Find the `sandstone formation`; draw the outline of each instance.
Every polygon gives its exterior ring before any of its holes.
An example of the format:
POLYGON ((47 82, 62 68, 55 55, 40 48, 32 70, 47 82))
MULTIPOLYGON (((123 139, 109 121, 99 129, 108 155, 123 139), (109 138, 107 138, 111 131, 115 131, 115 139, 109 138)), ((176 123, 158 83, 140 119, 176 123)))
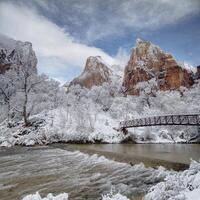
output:
POLYGON ((193 83, 193 73, 190 71, 180 66, 173 57, 173 56, 169 54, 164 52, 157 46, 149 42, 137 39, 135 48, 133 48, 131 56, 129 61, 126 67, 125 67, 123 83, 124 89, 127 94, 133 95, 137 95, 140 93, 140 89, 138 89, 137 84, 143 82, 153 80, 155 80, 155 86, 157 90, 171 90, 178 89, 182 86, 189 88, 193 83))
POLYGON ((113 73, 99 55, 95 57, 92 56, 87 59, 84 71, 83 72, 80 76, 74 79, 69 85, 77 85, 77 84, 83 87, 90 88, 95 85, 97 86, 101 85, 105 82, 109 82, 113 73))
POLYGON ((24 65, 28 66, 28 67, 32 68, 34 73, 37 73, 37 69, 36 67, 37 63, 37 59, 35 53, 32 48, 32 44, 29 42, 23 42, 14 40, 6 36, 0 34, 0 74, 4 74, 6 71, 7 70, 12 68, 17 70, 20 67, 24 65))

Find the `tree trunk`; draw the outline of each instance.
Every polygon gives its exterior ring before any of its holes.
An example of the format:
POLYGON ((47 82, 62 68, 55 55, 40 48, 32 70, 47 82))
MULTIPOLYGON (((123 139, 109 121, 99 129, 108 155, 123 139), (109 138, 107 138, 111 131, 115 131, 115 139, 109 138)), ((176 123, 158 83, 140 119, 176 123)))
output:
POLYGON ((25 127, 26 126, 30 125, 29 124, 27 110, 28 95, 27 86, 27 77, 25 77, 24 92, 25 98, 23 108, 23 115, 25 127))
POLYGON ((11 109, 10 102, 8 103, 8 107, 7 120, 7 126, 10 127, 11 126, 10 121, 10 111, 11 109))
POLYGON ((30 125, 29 124, 27 112, 27 105, 28 97, 26 92, 25 94, 25 99, 23 109, 23 115, 25 127, 26 126, 30 125))

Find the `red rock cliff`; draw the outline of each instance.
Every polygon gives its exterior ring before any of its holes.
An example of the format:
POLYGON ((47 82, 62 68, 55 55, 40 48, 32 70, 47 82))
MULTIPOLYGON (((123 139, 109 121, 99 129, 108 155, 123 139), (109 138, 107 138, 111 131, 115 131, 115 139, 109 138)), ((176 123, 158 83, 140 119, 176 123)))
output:
POLYGON ((140 91, 137 86, 138 83, 151 80, 151 79, 155 79, 156 83, 156 88, 160 90, 171 90, 178 89, 182 86, 189 88, 193 83, 193 76, 192 72, 185 69, 181 67, 171 55, 162 51, 159 47, 149 42, 137 39, 135 48, 133 48, 131 56, 129 61, 125 69, 124 74, 123 85, 127 94, 134 95, 139 95, 140 91))
POLYGON ((112 73, 111 69, 109 69, 105 62, 104 62, 100 56, 98 56, 94 57, 92 56, 87 59, 84 71, 83 72, 80 76, 74 79, 70 84, 70 85, 74 85, 78 84, 82 86, 83 87, 90 88, 95 85, 101 85, 105 82, 109 82, 111 77, 112 73))

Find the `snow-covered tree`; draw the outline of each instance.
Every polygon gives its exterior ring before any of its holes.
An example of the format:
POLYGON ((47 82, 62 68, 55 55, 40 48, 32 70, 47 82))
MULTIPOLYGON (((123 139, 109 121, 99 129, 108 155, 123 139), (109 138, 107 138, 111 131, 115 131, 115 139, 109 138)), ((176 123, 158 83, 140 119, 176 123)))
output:
MULTIPOLYGON (((13 75, 11 71, 7 71, 5 75, 0 74, 0 104, 2 108, 6 106, 6 109, 4 109, 4 112, 6 116, 8 124, 9 126, 10 121, 12 106, 12 98, 16 91, 16 88, 14 80, 12 79, 12 75, 13 75)), ((3 112, 2 113, 3 115, 3 112)))

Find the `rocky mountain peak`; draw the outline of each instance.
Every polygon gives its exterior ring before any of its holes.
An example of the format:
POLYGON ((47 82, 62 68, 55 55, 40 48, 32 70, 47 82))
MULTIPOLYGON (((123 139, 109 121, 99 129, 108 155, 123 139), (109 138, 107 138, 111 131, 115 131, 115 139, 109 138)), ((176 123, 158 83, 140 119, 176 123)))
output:
POLYGON ((108 66, 103 60, 101 57, 102 56, 91 56, 89 57, 88 57, 86 62, 85 69, 86 70, 97 70, 101 67, 108 66))
POLYGON ((109 82, 113 73, 111 69, 109 67, 103 60, 100 56, 91 56, 87 59, 83 73, 78 77, 73 80, 70 84, 71 85, 75 85, 77 84, 82 86, 83 87, 90 88, 95 85, 101 85, 105 82, 109 82))
POLYGON ((141 92, 137 88, 137 84, 141 82, 145 82, 155 78, 158 90, 167 90, 178 89, 182 86, 186 87, 190 87, 193 83, 192 72, 187 70, 180 66, 177 62, 173 57, 173 56, 167 53, 163 52, 159 46, 155 45, 150 42, 139 39, 136 40, 136 46, 132 50, 130 58, 126 67, 125 66, 123 85, 128 94, 138 94, 141 92))
POLYGON ((37 73, 37 69, 36 67, 37 63, 37 59, 35 53, 32 48, 32 44, 29 42, 23 42, 14 40, 4 35, 1 35, 0 33, 0 73, 5 73, 5 71, 11 68, 17 69, 20 66, 24 64, 28 65, 32 68, 35 73, 37 73))
POLYGON ((154 44, 150 42, 145 40, 137 39, 136 41, 136 45, 132 50, 132 56, 131 54, 132 59, 131 60, 133 59, 137 61, 156 60, 163 52, 160 48, 159 46, 155 45, 154 44))

